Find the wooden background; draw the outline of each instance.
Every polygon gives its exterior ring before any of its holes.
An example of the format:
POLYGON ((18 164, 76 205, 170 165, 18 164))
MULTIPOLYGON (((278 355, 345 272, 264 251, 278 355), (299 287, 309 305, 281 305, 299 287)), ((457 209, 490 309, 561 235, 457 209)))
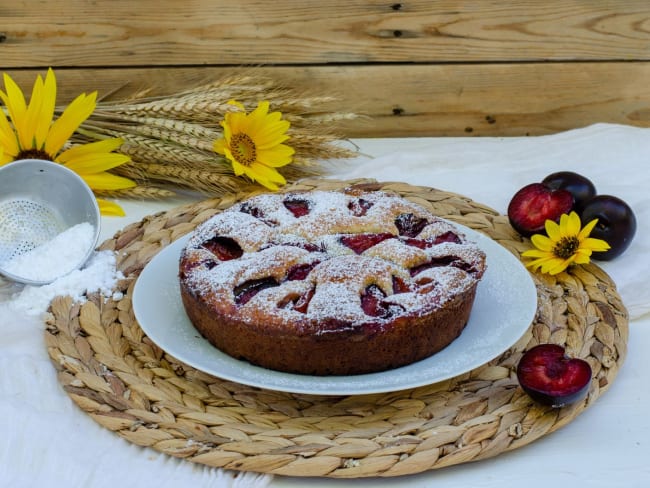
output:
POLYGON ((11 75, 25 90, 30 90, 36 74, 54 66, 59 84, 59 101, 64 102, 81 92, 95 90, 118 99, 143 86, 153 86, 164 94, 252 65, 283 82, 339 95, 338 103, 325 109, 360 112, 370 117, 366 122, 349 122, 343 129, 348 137, 378 137, 458 135, 533 135, 550 133, 600 122, 650 126, 650 0, 603 1, 593 0, 499 1, 379 1, 353 2, 341 0, 184 0, 103 0, 23 1, 0 3, 0 68, 11 75))

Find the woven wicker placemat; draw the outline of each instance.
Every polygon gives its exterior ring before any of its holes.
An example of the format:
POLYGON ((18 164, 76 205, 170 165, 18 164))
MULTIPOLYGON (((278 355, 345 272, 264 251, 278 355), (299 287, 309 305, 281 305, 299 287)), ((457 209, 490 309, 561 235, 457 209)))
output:
MULTIPOLYGON (((124 275, 112 297, 93 295, 83 304, 73 303, 69 297, 58 297, 52 302, 45 335, 48 349, 63 388, 81 409, 102 425, 131 442, 197 463, 229 469, 296 476, 345 477, 394 476, 414 473, 491 457, 526 445, 572 421, 611 385, 625 357, 628 335, 628 314, 610 278, 596 265, 580 266, 558 276, 534 275, 538 296, 538 310, 532 325, 517 344, 487 364, 458 377, 432 385, 389 393, 353 396, 318 396, 277 392, 225 381, 189 367, 164 352, 145 336, 135 320, 131 304, 132 288, 141 270, 157 252, 217 212, 251 194, 209 200, 151 216, 127 227, 100 246, 117 251, 118 267, 124 275), (523 352, 536 344, 550 342, 565 345, 569 354, 586 359, 594 370, 590 392, 585 400, 557 410, 534 403, 519 387, 514 370, 523 352)), ((439 215, 485 233, 517 255, 529 246, 510 227, 507 218, 491 209, 456 194, 399 183, 378 183, 370 180, 338 181, 313 179, 292 186, 289 190, 336 189, 355 184, 394 192, 423 205, 439 215)))

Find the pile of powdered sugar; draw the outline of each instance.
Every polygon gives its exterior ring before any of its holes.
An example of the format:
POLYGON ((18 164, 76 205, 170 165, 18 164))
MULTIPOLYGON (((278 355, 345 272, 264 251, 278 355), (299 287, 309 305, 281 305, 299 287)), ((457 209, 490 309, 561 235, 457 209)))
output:
POLYGON ((82 264, 84 259, 95 244, 95 227, 87 222, 82 222, 67 229, 39 246, 2 263, 3 270, 16 277, 35 282, 50 282, 72 271, 82 264))
POLYGON ((46 312, 51 300, 57 296, 70 296, 76 301, 85 303, 87 293, 99 292, 106 296, 111 296, 118 280, 124 277, 116 268, 116 259, 114 251, 100 251, 93 254, 84 268, 74 270, 49 284, 41 286, 26 286, 11 299, 11 307, 28 315, 39 315, 46 312))

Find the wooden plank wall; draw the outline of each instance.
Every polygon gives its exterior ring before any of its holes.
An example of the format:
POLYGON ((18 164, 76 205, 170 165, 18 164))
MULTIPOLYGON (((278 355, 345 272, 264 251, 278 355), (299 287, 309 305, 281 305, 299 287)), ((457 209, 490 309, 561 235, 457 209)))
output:
POLYGON ((158 93, 167 93, 253 65, 282 82, 340 96, 336 104, 323 108, 368 114, 368 120, 345 125, 345 136, 362 137, 465 135, 533 135, 550 133, 600 122, 650 126, 650 4, 649 0, 443 1, 420 0, 351 2, 342 0, 188 0, 184 1, 144 0, 25 0, 0 3, 0 67, 29 91, 36 75, 52 65, 58 76, 60 101, 66 101, 83 91, 95 90, 119 98, 143 86, 155 86, 158 93))

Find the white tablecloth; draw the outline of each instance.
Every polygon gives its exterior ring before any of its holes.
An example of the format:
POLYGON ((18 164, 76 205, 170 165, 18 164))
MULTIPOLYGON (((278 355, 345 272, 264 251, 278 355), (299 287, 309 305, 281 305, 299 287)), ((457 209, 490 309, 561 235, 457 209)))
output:
MULTIPOLYGON (((351 480, 309 479, 310 487, 426 487, 500 487, 521 484, 532 487, 572 483, 578 486, 608 487, 650 487, 650 422, 646 413, 650 408, 650 393, 644 359, 650 346, 650 287, 646 284, 650 269, 649 237, 650 233, 650 129, 600 124, 551 136, 520 138, 438 138, 353 140, 362 154, 356 160, 343 162, 331 171, 334 178, 370 177, 381 181, 399 181, 457 192, 504 213, 510 198, 519 187, 559 170, 573 170, 591 178, 600 193, 618 195, 634 208, 638 221, 638 232, 629 250, 617 260, 600 264, 614 279, 631 316, 628 357, 613 386, 596 404, 564 428, 523 448, 492 459, 400 478, 351 480)), ((42 321, 13 308, 9 296, 22 292, 22 286, 0 285, 0 322, 3 332, 0 336, 0 487, 113 487, 117 486, 198 487, 244 486, 303 487, 305 479, 231 473, 183 462, 130 444, 95 423, 73 404, 58 384, 44 346, 42 321)), ((151 213, 191 201, 191 196, 162 202, 123 202, 128 217, 102 219, 102 239, 151 213)))

